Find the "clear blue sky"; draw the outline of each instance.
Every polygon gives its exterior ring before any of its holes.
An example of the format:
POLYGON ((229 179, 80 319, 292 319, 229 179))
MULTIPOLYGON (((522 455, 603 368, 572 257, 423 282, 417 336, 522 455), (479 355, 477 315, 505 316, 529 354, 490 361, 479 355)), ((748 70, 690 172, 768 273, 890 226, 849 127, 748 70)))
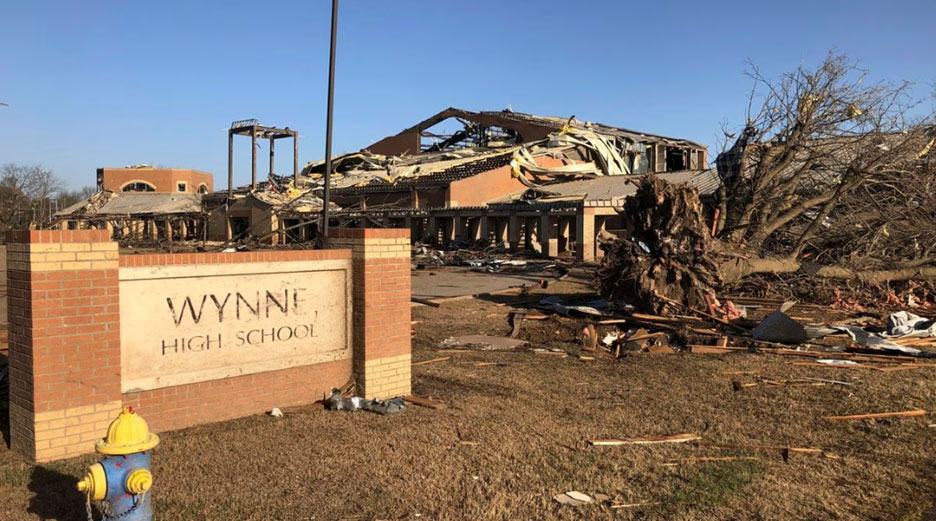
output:
MULTIPOLYGON (((831 47, 861 61, 875 79, 905 79, 921 84, 921 95, 936 81, 936 1, 903 1, 713 2, 535 1, 343 0, 340 11, 335 116, 335 153, 355 151, 449 106, 478 110, 498 110, 510 105, 515 111, 579 118, 714 144, 721 121, 740 123, 750 82, 742 74, 748 57, 770 75, 820 61, 831 47)), ((6 1, 0 11, 0 100, 10 105, 0 108, 0 163, 44 164, 76 187, 93 184, 96 167, 145 163, 214 172, 218 189, 226 186, 226 129, 232 120, 255 117, 266 125, 289 126, 300 131, 300 164, 323 157, 330 1, 89 1, 6 1)), ((249 144, 243 137, 237 141, 235 183, 249 179, 249 144)), ((292 160, 281 151, 279 172, 289 172, 292 160)))

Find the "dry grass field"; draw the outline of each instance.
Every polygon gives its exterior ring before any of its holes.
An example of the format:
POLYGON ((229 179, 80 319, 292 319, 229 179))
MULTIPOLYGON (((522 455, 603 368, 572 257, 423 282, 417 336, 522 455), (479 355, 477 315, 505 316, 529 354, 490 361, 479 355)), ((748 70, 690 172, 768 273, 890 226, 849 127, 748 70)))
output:
MULTIPOLYGON (((793 365, 799 358, 770 355, 632 354, 618 361, 499 352, 436 353, 436 346, 446 337, 463 334, 507 334, 511 297, 452 301, 438 308, 414 307, 414 362, 450 355, 449 360, 414 367, 414 393, 446 403, 446 409, 411 407, 396 415, 300 410, 279 419, 261 415, 161 434, 162 442, 155 452, 154 506, 158 520, 525 520, 529 519, 766 520, 930 520, 936 491, 936 416, 833 423, 823 416, 917 409, 936 410, 936 367, 891 373, 793 365), (589 447, 586 439, 635 437, 696 432, 706 444, 763 445, 822 449, 822 453, 790 452, 785 460, 782 451, 716 447, 692 443, 604 447, 589 447), (778 380, 811 377, 841 380, 853 385, 756 386, 734 391, 731 381, 754 382, 761 377, 778 380), (572 490, 610 500, 577 507, 557 504, 552 496, 572 490), (691 458, 726 458, 709 462, 691 458)), ((83 497, 73 488, 92 456, 33 468, 5 447, 0 447, 0 520, 85 520, 83 497)), ((579 326, 550 320, 526 321, 520 335, 534 346, 561 348, 577 355, 579 326)), ((582 293, 583 285, 567 282, 551 285, 550 293, 582 293)))

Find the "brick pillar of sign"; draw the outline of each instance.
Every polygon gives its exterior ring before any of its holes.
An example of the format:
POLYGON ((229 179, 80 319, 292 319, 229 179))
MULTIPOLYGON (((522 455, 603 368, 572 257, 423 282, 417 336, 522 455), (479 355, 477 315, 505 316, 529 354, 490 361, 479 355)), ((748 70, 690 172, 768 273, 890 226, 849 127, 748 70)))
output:
POLYGON ((101 438, 110 422, 121 409, 118 268, 118 245, 110 240, 107 230, 45 230, 12 232, 7 235, 10 394, 9 405, 11 447, 32 461, 40 462, 66 458, 92 451, 94 440, 101 438))
POLYGON ((410 233, 409 229, 336 229, 330 234, 330 248, 351 248, 353 269, 353 363, 359 396, 387 398, 411 393, 411 374, 410 233))

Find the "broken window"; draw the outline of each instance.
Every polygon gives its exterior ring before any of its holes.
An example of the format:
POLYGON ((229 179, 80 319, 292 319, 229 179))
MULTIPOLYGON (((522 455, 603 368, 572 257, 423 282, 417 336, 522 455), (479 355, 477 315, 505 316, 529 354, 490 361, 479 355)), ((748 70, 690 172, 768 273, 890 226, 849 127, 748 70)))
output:
POLYGON ((249 228, 249 219, 245 217, 230 217, 230 225, 232 237, 238 237, 242 236, 246 234, 249 228))
POLYGON ((185 182, 178 182, 177 185, 177 191, 181 193, 183 193, 187 191, 187 183, 185 182))
POLYGON ((154 192, 155 188, 152 184, 142 181, 134 181, 124 185, 121 189, 122 192, 154 192))
POLYGON ((686 154, 684 150, 672 147, 667 147, 666 152, 666 166, 665 171, 670 172, 685 170, 688 168, 686 154))

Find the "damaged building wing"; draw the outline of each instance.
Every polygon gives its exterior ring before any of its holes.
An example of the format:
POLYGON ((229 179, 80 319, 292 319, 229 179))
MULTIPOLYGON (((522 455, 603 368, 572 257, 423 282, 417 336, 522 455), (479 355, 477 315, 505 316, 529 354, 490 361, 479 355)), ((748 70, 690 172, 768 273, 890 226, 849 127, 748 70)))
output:
MULTIPOLYGON (((706 148, 694 142, 569 118, 534 116, 509 110, 477 112, 449 108, 395 135, 387 137, 358 152, 332 159, 330 226, 407 227, 414 241, 446 246, 483 247, 500 245, 513 251, 530 250, 547 257, 567 253, 587 262, 602 254, 596 243, 599 235, 618 226, 617 205, 634 192, 634 179, 649 174, 661 174, 677 182, 696 183, 703 195, 713 192, 717 177, 706 166, 706 148)), ((150 193, 152 204, 142 205, 141 193, 99 193, 83 204, 67 209, 69 219, 112 223, 117 238, 189 238, 196 227, 199 239, 226 243, 242 241, 271 244, 316 242, 323 205, 324 161, 310 162, 297 171, 297 130, 261 125, 255 120, 234 121, 228 133, 229 185, 233 178, 235 135, 251 138, 250 185, 201 195, 177 211, 180 193, 150 193), (275 141, 293 138, 292 175, 277 175, 274 160, 275 141), (269 152, 269 167, 264 180, 257 174, 257 141, 265 141, 269 152), (109 216, 113 205, 121 206, 121 221, 109 216)), ((140 185, 142 172, 115 172, 140 185)), ((148 180, 146 187, 160 187, 159 179, 148 180)))
MULTIPOLYGON (((602 254, 596 247, 596 237, 616 222, 615 206, 602 201, 620 201, 634 192, 628 178, 651 173, 673 174, 678 182, 704 179, 706 184, 718 183, 713 171, 706 170, 706 148, 694 142, 566 118, 536 116, 509 111, 473 112, 450 108, 356 153, 336 157, 332 162, 331 197, 342 209, 333 214, 337 225, 410 227, 412 239, 433 244, 486 247, 501 244, 513 251, 528 249, 547 255, 571 252, 584 261, 602 254), (434 129, 446 121, 454 121, 460 129, 447 133, 434 129), (559 206, 556 193, 565 194, 559 206)), ((325 164, 321 161, 307 164, 301 172, 299 186, 322 189, 325 164)))
POLYGON ((53 225, 66 229, 77 229, 83 226, 112 230, 114 238, 122 240, 203 240, 206 214, 202 205, 202 194, 194 193, 116 192, 103 190, 56 213, 53 219, 53 225))
POLYGON ((366 150, 372 153, 387 156, 403 156, 429 152, 467 148, 495 148, 538 141, 567 127, 592 131, 614 139, 623 155, 640 156, 633 173, 672 171, 704 168, 705 156, 705 147, 687 140, 672 138, 615 127, 598 123, 582 122, 575 119, 524 114, 510 110, 473 112, 455 108, 448 108, 411 127, 368 146, 366 150), (451 134, 439 134, 432 132, 431 128, 448 119, 455 119, 462 124, 463 128, 451 134))

